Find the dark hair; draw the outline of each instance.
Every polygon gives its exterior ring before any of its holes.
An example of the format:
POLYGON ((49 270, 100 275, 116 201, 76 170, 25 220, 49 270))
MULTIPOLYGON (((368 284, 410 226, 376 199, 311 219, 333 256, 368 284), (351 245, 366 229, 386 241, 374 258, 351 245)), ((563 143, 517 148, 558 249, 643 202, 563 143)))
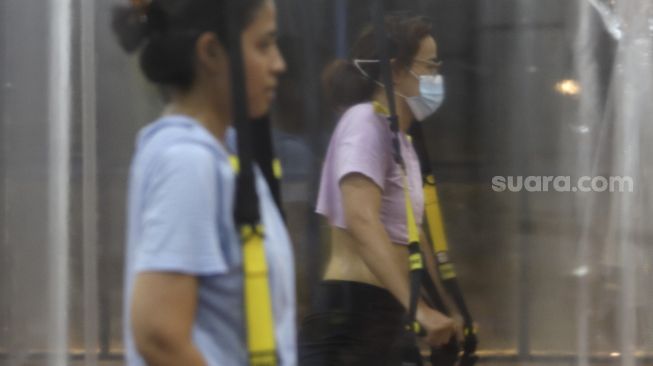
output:
MULTIPOLYGON (((328 101, 335 108, 345 108, 371 99, 376 88, 375 80, 380 81, 380 63, 370 63, 360 64, 361 68, 366 72, 369 77, 363 75, 350 60, 337 59, 327 66, 323 74, 322 79, 328 101)), ((403 14, 387 15, 385 21, 389 56, 396 60, 395 68, 406 68, 412 66, 413 60, 419 49, 420 43, 423 39, 431 34, 432 27, 427 18, 420 16, 408 16, 403 14)), ((367 25, 360 33, 351 51, 351 60, 358 59, 379 60, 375 30, 371 25, 367 25)))
POLYGON ((140 65, 144 74, 151 82, 180 89, 188 89, 194 81, 195 57, 195 45, 200 35, 205 32, 215 32, 219 40, 226 48, 227 42, 227 19, 234 17, 244 29, 251 21, 264 0, 236 0, 236 14, 225 14, 225 2, 233 0, 149 0, 145 6, 139 8, 131 5, 116 6, 113 10, 112 27, 122 48, 130 54, 140 50, 140 65))

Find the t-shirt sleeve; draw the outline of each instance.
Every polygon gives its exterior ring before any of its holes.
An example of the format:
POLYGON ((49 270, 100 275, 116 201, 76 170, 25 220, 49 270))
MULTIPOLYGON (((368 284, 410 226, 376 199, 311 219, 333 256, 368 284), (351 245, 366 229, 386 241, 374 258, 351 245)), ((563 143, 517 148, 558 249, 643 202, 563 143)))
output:
POLYGON ((340 123, 345 123, 336 143, 335 166, 336 177, 338 182, 347 175, 353 173, 359 173, 369 178, 384 191, 386 172, 388 168, 390 145, 388 127, 376 118, 354 114, 340 123))
POLYGON ((147 178, 140 224, 142 225, 141 235, 137 247, 135 266, 136 271, 155 271, 176 272, 200 275, 218 274, 227 270, 226 260, 220 246, 220 237, 217 231, 217 215, 220 199, 218 195, 218 172, 211 151, 201 145, 186 143, 169 146, 154 161, 147 178))

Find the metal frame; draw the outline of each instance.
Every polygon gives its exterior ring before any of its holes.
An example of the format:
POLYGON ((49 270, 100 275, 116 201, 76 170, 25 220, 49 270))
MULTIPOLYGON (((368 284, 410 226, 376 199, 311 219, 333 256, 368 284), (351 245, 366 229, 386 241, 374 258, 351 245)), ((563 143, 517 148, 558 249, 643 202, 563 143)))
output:
MULTIPOLYGON (((485 351, 480 354, 479 364, 490 364, 494 363, 523 365, 525 363, 539 363, 574 366, 577 364, 577 356, 572 354, 551 353, 549 354, 545 353, 534 355, 530 355, 525 358, 520 357, 518 353, 492 352, 485 351)), ((611 365, 622 358, 604 355, 589 356, 590 364, 595 365, 611 365)), ((112 352, 104 354, 100 352, 97 355, 99 361, 114 361, 119 362, 124 360, 123 353, 119 352, 112 352)), ((52 353, 40 352, 33 352, 26 356, 25 361, 45 360, 49 357, 52 353)), ((639 366, 653 366, 653 354, 649 355, 643 355, 635 357, 639 366)), ((69 352, 68 359, 72 361, 81 361, 85 360, 86 356, 85 352, 69 352)), ((6 353, 0 353, 0 361, 7 360, 9 355, 6 353)))

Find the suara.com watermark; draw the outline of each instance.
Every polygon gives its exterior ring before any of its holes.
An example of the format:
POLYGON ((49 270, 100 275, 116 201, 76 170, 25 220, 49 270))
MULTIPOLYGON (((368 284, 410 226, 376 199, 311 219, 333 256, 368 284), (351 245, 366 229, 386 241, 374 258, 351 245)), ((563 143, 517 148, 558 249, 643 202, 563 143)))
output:
POLYGON ((519 192, 521 191, 534 192, 633 192, 634 188, 634 182, 632 177, 622 176, 597 176, 595 177, 583 176, 575 180, 570 176, 494 176, 492 179, 492 189, 496 192, 519 192))

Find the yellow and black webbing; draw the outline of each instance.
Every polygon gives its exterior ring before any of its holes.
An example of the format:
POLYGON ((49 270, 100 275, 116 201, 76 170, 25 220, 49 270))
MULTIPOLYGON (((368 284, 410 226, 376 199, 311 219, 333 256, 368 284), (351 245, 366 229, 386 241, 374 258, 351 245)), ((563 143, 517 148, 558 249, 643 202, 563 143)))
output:
MULTIPOLYGON (((463 318, 463 353, 460 360, 460 366, 473 366, 478 360, 478 356, 475 354, 478 342, 474 322, 465 302, 458 283, 453 263, 450 259, 447 238, 442 216, 435 178, 432 169, 425 142, 421 125, 417 123, 411 127, 412 141, 419 158, 423 179, 423 185, 427 223, 429 233, 438 266, 438 271, 444 287, 451 296, 456 306, 459 310, 463 318)), ((427 288, 427 293, 431 293, 437 290, 427 288)))
POLYGON ((392 148, 394 159, 401 171, 405 196, 406 216, 407 222, 410 274, 410 297, 406 320, 406 328, 416 334, 421 334, 421 328, 415 319, 424 269, 424 261, 419 245, 419 233, 416 223, 413 208, 407 186, 406 168, 401 153, 399 141, 399 123, 395 104, 393 82, 385 28, 384 13, 384 5, 382 0, 374 0, 372 6, 372 18, 374 24, 377 48, 379 55, 382 82, 385 88, 388 105, 388 119, 390 123, 390 128, 393 133, 392 148))
MULTIPOLYGON (((243 247, 244 305, 246 340, 248 355, 249 366, 276 366, 278 362, 270 288, 264 242, 265 231, 261 220, 259 208, 259 198, 257 194, 252 159, 252 132, 248 112, 246 87, 241 42, 243 24, 239 24, 240 19, 234 16, 229 16, 227 45, 229 50, 231 83, 233 100, 233 119, 237 134, 238 157, 230 159, 237 174, 236 195, 234 207, 234 218, 243 247)), ((236 14, 237 0, 227 0, 225 11, 229 14, 236 14)))

